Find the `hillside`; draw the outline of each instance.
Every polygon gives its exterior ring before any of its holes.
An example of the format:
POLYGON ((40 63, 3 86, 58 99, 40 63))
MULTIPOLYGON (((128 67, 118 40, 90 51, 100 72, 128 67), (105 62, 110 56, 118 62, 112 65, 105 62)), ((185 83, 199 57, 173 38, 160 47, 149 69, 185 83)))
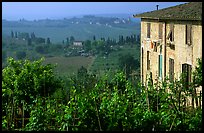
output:
POLYGON ((79 18, 73 17, 73 18, 58 20, 49 20, 51 19, 40 20, 28 21, 23 19, 18 21, 12 21, 2 20, 2 32, 3 36, 10 36, 11 32, 11 31, 18 32, 25 32, 30 33, 34 32, 36 36, 40 36, 44 38, 45 38, 49 37, 53 43, 60 43, 68 37, 73 36, 78 40, 82 40, 83 41, 87 39, 92 39, 94 35, 99 39, 100 38, 106 38, 110 37, 111 38, 117 39, 119 35, 127 36, 133 34, 140 34, 140 23, 131 21, 131 19, 127 18, 102 17, 98 17, 90 15, 88 15, 81 18, 79 18))

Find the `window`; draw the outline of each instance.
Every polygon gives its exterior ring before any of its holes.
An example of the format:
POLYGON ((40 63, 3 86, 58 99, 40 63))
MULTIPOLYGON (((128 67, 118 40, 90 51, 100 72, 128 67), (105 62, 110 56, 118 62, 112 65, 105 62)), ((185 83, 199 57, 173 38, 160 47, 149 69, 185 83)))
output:
POLYGON ((160 54, 162 54, 162 45, 160 45, 160 54))
POLYGON ((147 70, 150 70, 150 59, 149 56, 150 58, 150 53, 151 52, 147 51, 147 70))
POLYGON ((159 25, 159 39, 162 39, 163 29, 162 31, 163 27, 163 24, 161 22, 159 25))
POLYGON ((150 27, 151 27, 150 23, 147 23, 147 38, 150 38, 150 27))
POLYGON ((192 25, 186 25, 186 44, 190 45, 191 43, 191 36, 192 38, 191 34, 192 30, 192 25))
POLYGON ((161 79, 162 77, 162 55, 159 55, 158 60, 159 58, 158 65, 158 75, 161 79))
POLYGON ((169 58, 169 80, 172 82, 174 79, 174 59, 169 58))
POLYGON ((170 30, 168 35, 167 38, 168 39, 172 42, 173 40, 174 42, 174 25, 172 24, 170 24, 170 30))
POLYGON ((154 50, 152 51, 157 52, 157 42, 155 42, 153 43, 154 47, 154 50))
POLYGON ((192 66, 188 64, 184 63, 186 64, 182 64, 182 73, 184 76, 184 84, 185 82, 184 87, 186 88, 190 87, 189 86, 190 81, 191 83, 191 76, 192 66))

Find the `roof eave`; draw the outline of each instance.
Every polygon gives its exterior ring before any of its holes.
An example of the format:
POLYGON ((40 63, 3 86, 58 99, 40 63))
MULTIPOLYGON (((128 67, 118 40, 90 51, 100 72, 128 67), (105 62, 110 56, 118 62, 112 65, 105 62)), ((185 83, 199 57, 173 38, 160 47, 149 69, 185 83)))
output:
POLYGON ((162 20, 182 20, 195 21, 202 21, 202 19, 196 18, 192 19, 194 18, 179 18, 165 17, 161 18, 157 17, 149 17, 145 16, 133 15, 134 18, 149 19, 162 20))

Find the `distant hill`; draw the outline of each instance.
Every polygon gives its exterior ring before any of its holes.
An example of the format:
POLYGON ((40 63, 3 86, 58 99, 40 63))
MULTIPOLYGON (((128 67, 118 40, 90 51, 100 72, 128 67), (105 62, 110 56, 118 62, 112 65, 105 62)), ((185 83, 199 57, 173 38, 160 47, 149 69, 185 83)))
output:
POLYGON ((9 36, 11 33, 11 31, 18 32, 25 32, 30 33, 34 32, 36 36, 47 38, 48 37, 50 38, 52 42, 59 43, 60 43, 68 37, 73 36, 78 40, 82 40, 92 39, 95 34, 96 38, 98 38, 102 37, 106 38, 110 37, 111 38, 118 39, 118 36, 121 35, 127 36, 133 34, 140 34, 140 22, 138 21, 132 21, 131 17, 128 17, 128 14, 119 14, 117 15, 121 17, 114 16, 116 17, 110 17, 114 14, 109 14, 109 16, 104 14, 103 14, 95 16, 96 15, 87 15, 80 17, 76 17, 60 19, 56 20, 46 19, 41 20, 29 21, 22 19, 18 21, 12 21, 2 20, 2 32, 3 36, 9 36))

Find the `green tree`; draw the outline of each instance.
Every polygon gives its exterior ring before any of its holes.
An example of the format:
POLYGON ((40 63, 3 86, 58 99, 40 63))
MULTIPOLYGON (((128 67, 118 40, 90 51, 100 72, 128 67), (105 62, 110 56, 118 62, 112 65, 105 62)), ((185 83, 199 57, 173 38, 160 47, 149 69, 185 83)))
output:
POLYGON ((35 33, 33 31, 30 36, 31 36, 31 39, 32 41, 35 40, 36 36, 35 38, 35 33))
POLYGON ((91 42, 90 40, 87 40, 85 41, 83 47, 84 45, 84 49, 87 53, 88 52, 92 49, 91 42))
POLYGON ((26 56, 26 52, 24 51, 17 51, 16 54, 17 59, 19 59, 20 60, 25 58, 26 56))
POLYGON ((33 106, 35 102, 35 99, 41 97, 46 97, 53 94, 57 89, 62 88, 63 88, 63 84, 61 80, 55 76, 53 70, 53 66, 49 65, 42 65, 42 63, 43 59, 36 61, 32 62, 28 60, 22 60, 16 61, 12 58, 8 58, 8 64, 2 71, 2 118, 4 118, 4 120, 8 128, 8 130, 13 128, 14 122, 13 116, 14 114, 14 106, 16 106, 22 108, 22 103, 24 100, 25 106, 29 112, 31 110, 28 108, 33 106))
POLYGON ((28 46, 31 46, 32 42, 32 39, 30 38, 28 38, 27 43, 28 46))
POLYGON ((70 40, 70 44, 74 44, 73 43, 75 40, 76 39, 72 36, 71 35, 69 42, 70 40))
POLYGON ((50 38, 48 36, 47 40, 47 44, 51 44, 50 38))
POLYGON ((14 38, 14 33, 15 32, 11 31, 11 38, 14 38))
POLYGON ((36 52, 40 53, 41 54, 47 54, 49 52, 47 47, 49 46, 36 46, 35 48, 36 52))
POLYGON ((15 38, 18 38, 18 35, 16 31, 15 34, 15 38))
POLYGON ((18 38, 28 40, 29 36, 29 33, 24 32, 20 33, 19 31, 18 38))
POLYGON ((117 62, 119 62, 119 66, 121 70, 125 70, 123 71, 125 72, 127 77, 129 77, 129 73, 130 75, 133 70, 137 70, 139 67, 139 61, 135 59, 134 58, 132 55, 128 54, 124 55, 123 55, 119 57, 119 61, 117 62))
POLYGON ((199 58, 197 60, 197 65, 194 72, 193 73, 193 82, 196 87, 202 86, 202 60, 203 59, 199 58))
POLYGON ((69 45, 70 41, 69 42, 69 37, 67 37, 66 40, 66 45, 69 45))
POLYGON ((96 39, 95 34, 93 37, 93 41, 97 40, 96 39))
POLYGON ((34 39, 34 41, 36 44, 40 44, 43 43, 44 45, 45 41, 45 38, 37 37, 34 39))
POLYGON ((7 51, 6 50, 2 50, 2 61, 4 62, 6 60, 7 56, 7 51))

